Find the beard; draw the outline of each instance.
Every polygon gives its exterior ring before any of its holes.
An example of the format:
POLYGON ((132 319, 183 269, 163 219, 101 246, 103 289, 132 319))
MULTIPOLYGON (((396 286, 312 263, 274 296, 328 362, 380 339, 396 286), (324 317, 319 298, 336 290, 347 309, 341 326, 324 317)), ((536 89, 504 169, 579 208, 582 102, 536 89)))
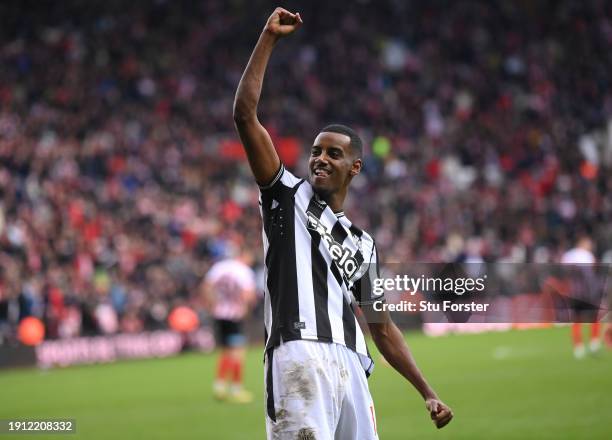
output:
POLYGON ((316 186, 311 182, 310 182, 314 192, 320 199, 327 201, 329 197, 333 194, 334 191, 330 188, 318 186, 316 186))

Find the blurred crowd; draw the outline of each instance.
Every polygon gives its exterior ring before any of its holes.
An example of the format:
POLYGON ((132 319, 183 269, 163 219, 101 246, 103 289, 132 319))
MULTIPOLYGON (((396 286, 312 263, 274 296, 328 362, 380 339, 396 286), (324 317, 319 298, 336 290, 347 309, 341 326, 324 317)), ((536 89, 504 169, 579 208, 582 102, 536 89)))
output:
MULTIPOLYGON (((199 285, 211 263, 242 248, 262 249, 257 190, 245 161, 223 150, 236 141, 232 118, 232 102, 237 83, 263 24, 275 5, 260 1, 187 1, 121 2, 113 0, 84 5, 80 2, 3 2, 0 6, 0 211, 0 342, 14 337, 17 321, 28 315, 44 320, 48 339, 164 328, 171 307, 183 303, 201 310, 199 285)), ((348 199, 347 216, 375 237, 383 261, 436 262, 463 259, 525 263, 556 262, 580 234, 592 236, 598 261, 612 261, 612 4, 606 1, 416 2, 360 0, 347 9, 342 2, 288 2, 284 7, 299 11, 305 24, 296 34, 280 42, 271 60, 260 106, 260 118, 275 138, 298 138, 304 152, 293 168, 303 176, 309 147, 319 129, 332 121, 351 125, 362 134, 366 147, 365 167, 348 199)))

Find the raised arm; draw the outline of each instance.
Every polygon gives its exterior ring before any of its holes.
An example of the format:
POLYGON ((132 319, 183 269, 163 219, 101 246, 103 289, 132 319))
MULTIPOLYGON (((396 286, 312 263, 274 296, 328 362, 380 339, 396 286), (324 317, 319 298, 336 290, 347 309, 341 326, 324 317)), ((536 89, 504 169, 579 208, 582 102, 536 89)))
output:
POLYGON ((234 122, 246 152, 250 167, 258 184, 266 185, 273 179, 280 166, 280 160, 268 133, 257 118, 257 108, 262 88, 265 71, 274 46, 279 39, 294 32, 303 23, 299 13, 294 14, 282 8, 276 8, 268 20, 259 38, 238 86, 235 98, 233 110, 234 122))
POLYGON ((363 306, 362 309, 368 319, 370 331, 375 344, 383 356, 395 370, 403 376, 414 386, 424 399, 426 407, 435 425, 440 429, 450 422, 453 416, 451 409, 439 399, 437 395, 427 382, 418 367, 407 345, 401 332, 393 322, 388 312, 375 312, 371 306, 363 306))

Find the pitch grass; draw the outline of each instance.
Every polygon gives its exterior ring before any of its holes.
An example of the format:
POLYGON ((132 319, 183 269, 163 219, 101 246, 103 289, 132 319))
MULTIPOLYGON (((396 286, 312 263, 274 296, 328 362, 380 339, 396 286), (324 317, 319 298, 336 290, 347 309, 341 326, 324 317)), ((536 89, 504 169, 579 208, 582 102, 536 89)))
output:
MULTIPOLYGON (((421 367, 440 394, 454 409, 457 418, 441 432, 433 427, 418 395, 391 368, 379 362, 369 383, 375 400, 380 439, 580 439, 612 439, 612 352, 603 352, 600 357, 574 361, 570 348, 569 327, 429 338, 415 333, 408 334, 407 339, 421 367)), ((74 418, 77 422, 77 435, 36 435, 31 438, 81 439, 264 439, 263 378, 261 348, 253 348, 249 353, 246 374, 247 387, 255 393, 255 402, 247 405, 229 405, 216 402, 211 398, 210 383, 214 372, 215 356, 191 354, 168 359, 126 362, 107 365, 76 367, 46 371, 19 370, 0 373, 0 418, 74 418)), ((25 439, 25 435, 1 437, 25 439)))

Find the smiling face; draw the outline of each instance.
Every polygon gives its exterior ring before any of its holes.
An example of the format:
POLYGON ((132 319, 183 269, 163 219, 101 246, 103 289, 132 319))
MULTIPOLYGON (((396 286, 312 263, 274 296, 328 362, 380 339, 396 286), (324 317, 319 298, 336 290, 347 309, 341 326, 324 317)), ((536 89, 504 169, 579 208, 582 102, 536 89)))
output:
POLYGON ((348 135, 332 132, 321 132, 316 138, 312 147, 309 163, 309 180, 315 191, 319 196, 325 199, 338 192, 345 193, 352 178, 359 173, 361 166, 361 159, 355 157, 350 144, 351 140, 348 135))

